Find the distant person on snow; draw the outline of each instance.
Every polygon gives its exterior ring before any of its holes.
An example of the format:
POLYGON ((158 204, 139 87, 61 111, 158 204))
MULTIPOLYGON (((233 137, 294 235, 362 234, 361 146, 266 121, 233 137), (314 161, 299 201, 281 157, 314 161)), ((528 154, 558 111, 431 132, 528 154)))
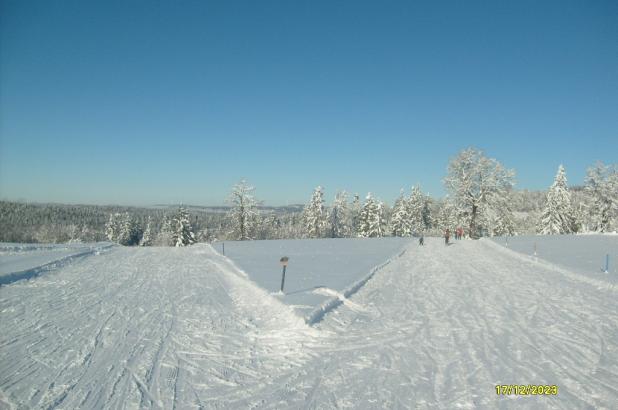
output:
POLYGON ((445 245, 448 245, 449 244, 450 230, 448 229, 446 229, 445 234, 445 245))
POLYGON ((423 246, 424 244, 424 237, 423 233, 421 233, 419 239, 419 246, 423 246))

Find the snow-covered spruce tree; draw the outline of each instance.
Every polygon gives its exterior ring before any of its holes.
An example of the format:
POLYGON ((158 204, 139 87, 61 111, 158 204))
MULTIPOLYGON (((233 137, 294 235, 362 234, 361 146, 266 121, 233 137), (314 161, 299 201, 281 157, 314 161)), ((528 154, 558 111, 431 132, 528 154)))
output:
POLYGON ((152 217, 148 216, 146 227, 140 240, 139 245, 142 246, 152 246, 153 242, 152 233, 151 218, 152 217))
POLYGON ((258 203, 253 194, 255 188, 249 185, 245 180, 241 180, 236 186, 235 184, 227 201, 233 206, 228 215, 232 229, 231 234, 231 238, 237 240, 253 240, 258 221, 258 214, 257 207, 258 203))
POLYGON ((387 234, 388 220, 389 208, 385 203, 378 199, 377 202, 378 210, 377 215, 376 228, 376 237, 382 237, 387 234))
POLYGON ((479 231, 477 221, 481 209, 495 209, 498 205, 499 199, 504 196, 512 189, 514 182, 514 171, 506 169, 496 160, 485 156, 482 151, 473 148, 469 148, 462 151, 449 162, 447 175, 444 180, 446 189, 450 193, 456 207, 462 212, 467 212, 469 216, 468 232, 472 238, 479 238, 479 231))
MULTIPOLYGON (((599 162, 592 167, 588 168, 585 183, 585 192, 588 198, 587 203, 587 218, 589 230, 597 232, 608 232, 612 230, 613 224, 618 208, 618 168, 615 166, 607 166, 599 162)), ((584 217, 584 212, 582 212, 582 220, 584 217)))
POLYGON ((384 219, 380 215, 382 211, 382 206, 379 201, 373 198, 371 193, 368 193, 365 202, 362 207, 360 212, 358 234, 359 237, 377 237, 382 236, 383 232, 382 224, 384 219))
POLYGON ((196 241, 195 235, 193 231, 191 226, 189 214, 187 210, 181 206, 179 208, 176 216, 173 220, 172 242, 174 247, 182 247, 194 244, 196 241))
POLYGON ((412 190, 410 197, 408 201, 409 217, 410 229, 413 234, 420 234, 424 229, 423 213, 425 205, 425 198, 420 189, 419 186, 414 186, 412 190))
POLYGON ((542 234, 566 234, 575 232, 575 220, 571 202, 571 195, 568 188, 564 167, 560 165, 553 183, 549 189, 547 194, 545 207, 541 215, 538 231, 542 234))
POLYGON ((329 214, 330 238, 342 238, 350 235, 350 213, 348 208, 347 195, 346 191, 339 191, 336 195, 329 214))
POLYGON ((399 196, 396 200, 393 206, 390 222, 390 231, 393 236, 402 237, 409 236, 411 235, 410 222, 410 218, 408 210, 408 199, 404 196, 404 192, 402 188, 399 196))
POLYGON ((592 232, 590 228, 592 225, 589 210, 585 203, 577 201, 573 201, 572 204, 574 223, 574 231, 580 233, 584 233, 592 232))
POLYGON ((126 212, 120 216, 119 231, 117 238, 117 242, 122 245, 126 246, 130 246, 138 244, 139 238, 139 232, 135 221, 131 215, 127 212, 126 212))
POLYGON ((319 186, 314 189, 310 202, 305 207, 303 214, 304 218, 305 234, 310 238, 319 238, 325 235, 328 215, 324 203, 322 186, 319 186))

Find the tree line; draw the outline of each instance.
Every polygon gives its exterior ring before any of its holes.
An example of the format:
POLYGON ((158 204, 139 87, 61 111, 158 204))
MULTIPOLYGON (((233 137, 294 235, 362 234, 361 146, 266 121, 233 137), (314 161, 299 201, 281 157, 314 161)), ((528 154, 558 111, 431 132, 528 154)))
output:
POLYGON ((323 187, 319 186, 314 189, 307 204, 301 208, 263 208, 255 195, 255 189, 244 180, 233 186, 224 213, 201 207, 153 208, 82 205, 34 204, 0 201, 0 242, 43 242, 47 243, 112 241, 127 246, 184 246, 199 242, 230 240, 365 237, 429 235, 440 235, 447 229, 463 228, 467 236, 473 237, 540 233, 545 234, 564 234, 582 232, 609 232, 618 229, 618 170, 616 165, 595 164, 589 168, 583 187, 568 187, 565 168, 560 165, 553 183, 545 193, 514 189, 515 173, 478 149, 468 148, 450 160, 443 183, 448 194, 445 198, 435 199, 423 193, 420 186, 414 186, 407 195, 403 188, 391 207, 369 192, 361 201, 359 194, 350 195, 345 191, 338 191, 330 205, 325 204, 323 187))

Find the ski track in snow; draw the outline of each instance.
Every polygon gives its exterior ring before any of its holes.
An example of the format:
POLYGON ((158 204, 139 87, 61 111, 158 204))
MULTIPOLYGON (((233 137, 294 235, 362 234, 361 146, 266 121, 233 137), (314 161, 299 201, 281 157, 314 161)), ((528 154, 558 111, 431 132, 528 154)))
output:
POLYGON ((386 409, 523 408, 532 409, 617 408, 618 398, 618 302, 614 292, 569 279, 562 270, 518 258, 481 241, 458 241, 447 247, 440 240, 427 238, 425 247, 410 245, 404 254, 379 271, 359 291, 312 327, 276 298, 250 281, 230 261, 205 244, 187 248, 113 248, 108 253, 79 261, 31 281, 20 281, 0 289, 0 408, 270 408, 382 408, 386 409), (495 384, 558 384, 559 396, 496 396, 495 384))

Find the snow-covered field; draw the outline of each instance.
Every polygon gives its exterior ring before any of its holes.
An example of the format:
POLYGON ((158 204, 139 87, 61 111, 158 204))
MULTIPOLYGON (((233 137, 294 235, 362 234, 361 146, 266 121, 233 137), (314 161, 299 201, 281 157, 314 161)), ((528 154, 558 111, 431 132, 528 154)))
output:
POLYGON ((493 241, 519 253, 534 257, 536 252, 536 257, 560 266, 570 271, 598 280, 606 281, 613 284, 618 284, 618 235, 536 235, 532 236, 498 237, 492 239, 493 241), (608 274, 604 273, 606 262, 606 255, 609 255, 609 265, 608 274))
POLYGON ((408 238, 372 238, 354 239, 337 239, 272 240, 264 241, 243 241, 218 243, 213 246, 221 252, 225 247, 225 255, 231 259, 255 282, 285 303, 293 307, 296 312, 310 322, 321 319, 323 313, 321 309, 333 306, 342 295, 351 295, 363 282, 392 258, 397 256, 412 240, 408 238), (286 255, 289 259, 286 271, 284 292, 280 293, 282 270, 279 259, 286 255))
MULTIPOLYGON (((441 240, 428 238, 424 248, 409 242, 404 253, 382 268, 348 300, 311 327, 288 305, 251 280, 228 259, 206 244, 185 248, 116 248, 74 260, 28 281, 21 280, 0 288, 0 408, 259 408, 278 409, 319 408, 442 408, 558 408, 617 408, 618 391, 618 293, 614 287, 601 288, 572 277, 583 275, 517 254, 490 241, 459 241, 446 248, 441 240), (557 384, 558 396, 497 396, 495 385, 557 384)), ((289 256, 291 269, 298 256, 289 256)))

